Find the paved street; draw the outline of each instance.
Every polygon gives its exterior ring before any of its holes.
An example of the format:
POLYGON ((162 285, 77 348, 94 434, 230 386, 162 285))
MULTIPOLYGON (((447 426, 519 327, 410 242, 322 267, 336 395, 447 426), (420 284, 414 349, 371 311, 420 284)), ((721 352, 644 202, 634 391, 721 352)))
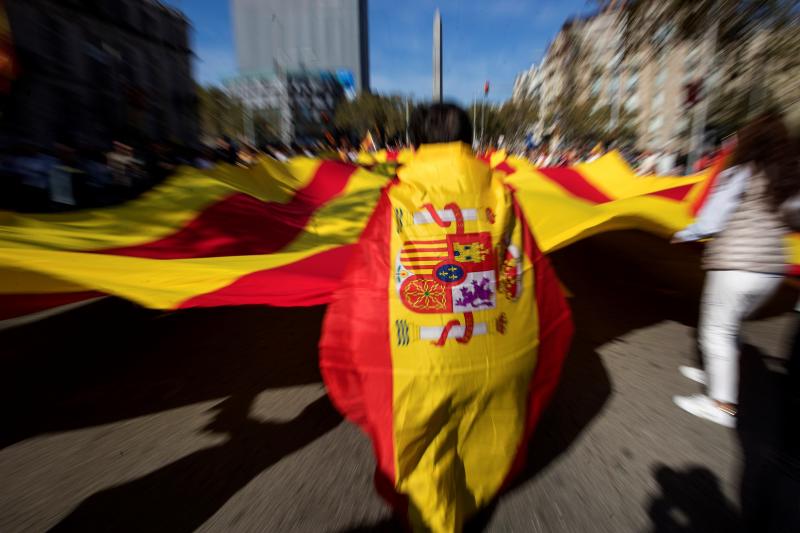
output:
MULTIPOLYGON (((110 299, 33 324, 0 332, 0 389, 3 421, 0 437, 0 532, 59 530, 70 531, 382 531, 397 528, 372 486, 373 458, 368 440, 336 414, 326 400, 316 364, 316 345, 324 309, 230 308, 162 314, 110 299)), ((733 432, 682 413, 670 402, 671 395, 698 392, 699 386, 680 377, 676 366, 695 362, 694 337, 699 279, 696 250, 675 248, 642 235, 622 234, 613 239, 599 238, 555 254, 556 263, 572 298, 578 332, 553 404, 535 434, 527 470, 518 482, 472 525, 476 530, 529 532, 728 531, 736 529, 741 473, 748 456, 748 433, 770 424, 770 410, 759 412, 773 383, 780 383, 782 361, 796 321, 787 310, 791 295, 775 306, 771 316, 746 325, 741 429, 733 432)))

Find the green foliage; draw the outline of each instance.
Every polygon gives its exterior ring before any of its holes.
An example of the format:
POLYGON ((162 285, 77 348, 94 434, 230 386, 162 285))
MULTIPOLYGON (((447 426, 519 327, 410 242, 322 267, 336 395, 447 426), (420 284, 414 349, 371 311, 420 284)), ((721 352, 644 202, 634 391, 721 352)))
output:
MULTIPOLYGON (((785 112, 798 106, 800 88, 795 81, 800 67, 800 0, 634 0, 623 3, 620 12, 623 24, 624 52, 629 53, 641 51, 655 52, 681 41, 696 43, 706 40, 712 43, 715 52, 714 63, 720 77, 718 85, 710 88, 709 124, 722 136, 732 133, 754 114, 772 105, 785 112)), ((620 2, 609 0, 595 0, 601 8, 619 6, 620 2)))
POLYGON ((521 100, 517 101, 509 100, 499 106, 490 104, 476 103, 469 107, 468 113, 472 122, 475 126, 475 134, 479 141, 482 133, 485 144, 496 144, 501 135, 507 144, 522 141, 528 131, 532 129, 538 118, 538 106, 531 100, 521 100))
POLYGON ((619 106, 616 116, 616 120, 612 120, 614 111, 611 105, 599 105, 596 99, 589 98, 584 100, 559 101, 554 108, 558 110, 548 118, 547 122, 555 126, 555 132, 561 140, 569 144, 603 141, 633 141, 636 137, 636 127, 637 117, 625 110, 623 106, 619 106))
POLYGON ((227 95, 222 89, 210 86, 205 88, 197 84, 196 88, 198 99, 198 111, 202 130, 205 135, 214 137, 228 135, 233 137, 243 135, 245 120, 244 109, 241 103, 227 95))
POLYGON ((270 143, 279 141, 281 137, 281 115, 280 110, 276 109, 251 110, 252 131, 255 138, 256 144, 270 143))
POLYGON ((648 46, 657 48, 668 45, 673 40, 693 41, 706 36, 711 28, 717 24, 717 50, 726 50, 744 46, 755 30, 766 28, 779 28, 791 23, 800 6, 800 0, 633 0, 622 3, 617 0, 594 0, 602 8, 623 5, 621 12, 625 21, 625 36, 626 48, 630 51, 648 46))
POLYGON ((387 96, 364 92, 351 101, 343 100, 336 108, 333 123, 339 129, 353 133, 360 138, 370 131, 380 139, 388 139, 404 135, 406 126, 406 100, 400 96, 387 96))

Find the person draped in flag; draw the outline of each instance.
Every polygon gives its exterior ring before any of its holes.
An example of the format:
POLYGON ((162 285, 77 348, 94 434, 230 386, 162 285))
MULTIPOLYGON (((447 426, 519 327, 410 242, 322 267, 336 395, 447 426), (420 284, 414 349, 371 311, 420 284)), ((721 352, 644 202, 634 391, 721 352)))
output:
POLYGON ((377 459, 376 483, 379 491, 405 516, 414 531, 459 532, 469 517, 492 500, 523 464, 528 441, 542 411, 554 391, 572 333, 571 314, 551 265, 539 250, 512 189, 504 183, 502 175, 474 156, 469 146, 472 136, 469 118, 461 108, 447 103, 416 108, 410 121, 416 156, 399 170, 397 178, 384 189, 327 312, 320 347, 320 366, 330 396, 340 412, 363 428, 372 439, 377 459))

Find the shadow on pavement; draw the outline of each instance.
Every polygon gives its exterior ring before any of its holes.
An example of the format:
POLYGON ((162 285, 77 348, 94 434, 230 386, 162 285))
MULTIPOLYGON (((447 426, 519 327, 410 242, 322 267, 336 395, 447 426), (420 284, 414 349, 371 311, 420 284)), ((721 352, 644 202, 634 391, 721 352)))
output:
POLYGON ((683 471, 676 471, 664 465, 660 465, 654 468, 654 476, 659 485, 661 493, 651 502, 648 512, 653 524, 652 533, 734 533, 741 530, 739 515, 734 505, 726 499, 720 488, 718 478, 707 468, 696 466, 690 467, 683 471))
POLYGON ((800 430, 797 423, 800 394, 798 368, 800 343, 798 338, 795 343, 789 375, 767 369, 765 361, 770 358, 752 345, 742 347, 739 417, 736 431, 742 447, 743 457, 740 507, 731 502, 722 494, 717 477, 706 468, 694 467, 679 473, 661 464, 653 473, 660 486, 661 494, 652 501, 649 510, 654 533, 724 533, 742 531, 757 533, 787 533, 800 531, 800 430))
POLYGON ((0 438, 0 448, 43 433, 76 429, 114 422, 213 399, 232 397, 228 405, 247 404, 265 389, 321 382, 316 353, 324 307, 288 309, 256 307, 201 309, 164 314, 144 309, 124 301, 108 299, 68 313, 22 327, 1 332, 0 412, 4 425, 0 438))
POLYGON ((255 307, 221 308, 162 314, 116 300, 107 300, 77 311, 2 333, 4 371, 0 396, 4 423, 2 447, 40 434, 108 423, 204 401, 226 398, 214 407, 219 413, 204 430, 229 435, 224 443, 199 450, 142 477, 98 492, 85 500, 55 528, 59 531, 193 531, 206 521, 238 491, 269 466, 320 437, 342 421, 325 396, 309 405, 298 417, 286 423, 260 422, 249 417, 251 403, 265 389, 321 382, 317 361, 317 345, 324 308, 274 309, 255 307))
MULTIPOLYGON (((324 395, 311 404, 295 419, 284 423, 261 422, 250 419, 230 419, 225 405, 221 405, 220 425, 230 428, 230 438, 224 443, 197 451, 135 480, 97 492, 85 500, 55 527, 50 531, 103 531, 126 532, 159 531, 174 533, 194 531, 211 517, 237 492, 263 471, 287 455, 305 446, 335 427, 342 420, 324 395)), ((234 413, 241 413, 240 409, 233 408, 234 413)))
POLYGON ((743 348, 741 367, 741 389, 737 432, 742 448, 744 459, 741 487, 742 516, 747 531, 770 533, 786 533, 800 531, 800 417, 800 367, 800 336, 796 336, 792 350, 788 375, 768 369, 765 362, 768 358, 756 348, 748 345, 743 348))

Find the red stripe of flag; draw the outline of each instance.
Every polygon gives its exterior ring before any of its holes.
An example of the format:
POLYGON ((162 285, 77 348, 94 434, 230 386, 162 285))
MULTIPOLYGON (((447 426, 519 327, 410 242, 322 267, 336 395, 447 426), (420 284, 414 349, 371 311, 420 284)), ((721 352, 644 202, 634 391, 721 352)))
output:
POLYGON ((708 180, 706 180, 705 187, 690 207, 690 214, 696 216, 709 197, 715 183, 720 172, 725 169, 728 159, 732 152, 731 148, 723 150, 718 156, 711 168, 708 180))
POLYGON ((665 190, 653 192, 648 194, 647 196, 656 196, 678 201, 683 201, 692 189, 694 186, 694 184, 689 184, 665 190))
POLYGON ((574 196, 596 204, 606 203, 612 201, 612 199, 593 185, 583 176, 573 169, 560 167, 553 167, 551 168, 539 168, 538 171, 552 181, 574 196))
POLYGON ((345 269, 355 245, 347 245, 320 253, 294 263, 273 269, 258 271, 242 276, 232 283, 220 289, 193 297, 181 303, 177 308, 207 307, 240 305, 267 305, 280 307, 311 306, 329 303, 333 292, 340 284, 345 269))
POLYGON ((505 161, 503 161, 494 168, 497 170, 505 173, 508 175, 510 175, 516 172, 516 169, 514 168, 505 161))
POLYGON ((405 516, 408 500, 394 491, 396 476, 394 459, 392 359, 389 328, 396 325, 389 323, 389 302, 387 289, 393 269, 389 255, 392 225, 390 201, 385 190, 356 248, 347 271, 326 313, 320 345, 320 366, 325 384, 332 402, 347 418, 361 427, 371 438, 377 460, 375 481, 378 492, 405 516))
POLYGON ((402 252, 404 254, 424 253, 435 252, 446 252, 449 250, 445 247, 440 248, 404 248, 402 252))
POLYGON ((534 290, 539 322, 537 363, 529 387, 528 411, 522 438, 517 449, 517 453, 504 481, 504 488, 524 466, 530 440, 543 412, 553 395, 558 384, 563 364, 569 349, 574 328, 571 317, 571 313, 556 275, 548 258, 540 251, 521 209, 515 198, 514 203, 515 215, 522 224, 523 246, 526 255, 534 266, 534 290))
POLYGON ((424 246, 426 245, 445 244, 448 242, 445 240, 438 240, 436 241, 406 241, 403 246, 418 245, 424 246))
POLYGON ((334 161, 324 161, 320 165, 310 183, 298 191, 289 203, 265 202, 242 193, 233 194, 206 208, 184 227, 172 235, 144 244, 127 247, 99 250, 95 253, 159 259, 175 259, 267 254, 276 252, 292 242, 305 228, 315 211, 340 193, 357 167, 334 161))

